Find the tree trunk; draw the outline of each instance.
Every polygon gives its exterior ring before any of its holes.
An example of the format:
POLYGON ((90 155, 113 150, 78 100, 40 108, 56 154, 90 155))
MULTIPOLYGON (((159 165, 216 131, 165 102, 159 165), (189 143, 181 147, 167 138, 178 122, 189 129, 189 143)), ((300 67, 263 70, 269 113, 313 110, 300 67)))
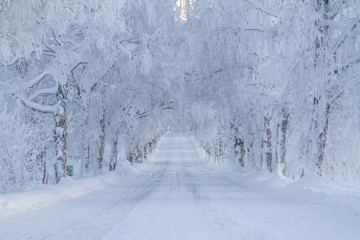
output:
POLYGON ((44 147, 44 150, 39 154, 39 158, 42 164, 42 184, 48 184, 48 177, 47 170, 46 153, 46 147, 44 147))
POLYGON ((246 151, 245 150, 245 145, 243 140, 239 138, 236 137, 235 140, 234 148, 235 152, 235 155, 237 159, 241 166, 241 167, 245 167, 245 163, 244 159, 246 151))
POLYGON ((264 126, 266 135, 265 140, 263 140, 265 151, 266 165, 269 172, 271 172, 273 171, 272 160, 272 148, 271 141, 272 135, 270 127, 270 122, 271 118, 265 116, 264 119, 264 126))
POLYGON ((66 98, 66 93, 59 83, 57 97, 60 102, 60 107, 61 109, 58 114, 55 115, 55 129, 54 133, 55 137, 54 138, 56 146, 56 156, 57 158, 55 170, 56 172, 56 183, 59 183, 62 178, 66 177, 66 165, 67 159, 66 161, 67 139, 67 113, 66 102, 67 96, 66 98))
POLYGON ((281 131, 280 150, 280 163, 282 167, 282 173, 285 177, 286 175, 287 168, 286 163, 286 136, 288 128, 289 118, 289 114, 285 111, 287 110, 283 110, 283 119, 281 123, 281 131))
POLYGON ((85 174, 89 174, 90 156, 90 148, 89 141, 86 139, 84 139, 83 146, 82 145, 83 150, 82 165, 82 175, 85 174))
POLYGON ((103 166, 104 153, 105 145, 105 111, 104 109, 102 119, 100 121, 101 132, 100 141, 99 157, 98 160, 98 170, 101 171, 103 166))
POLYGON ((116 167, 117 163, 118 151, 117 149, 118 145, 118 135, 117 133, 114 141, 113 144, 112 158, 109 166, 109 171, 114 171, 116 167))
POLYGON ((316 165, 318 169, 317 170, 317 174, 320 176, 322 176, 322 165, 324 160, 324 156, 326 145, 327 136, 329 124, 329 115, 331 106, 328 102, 326 105, 325 114, 325 119, 324 126, 321 133, 319 134, 318 141, 318 157, 316 165))

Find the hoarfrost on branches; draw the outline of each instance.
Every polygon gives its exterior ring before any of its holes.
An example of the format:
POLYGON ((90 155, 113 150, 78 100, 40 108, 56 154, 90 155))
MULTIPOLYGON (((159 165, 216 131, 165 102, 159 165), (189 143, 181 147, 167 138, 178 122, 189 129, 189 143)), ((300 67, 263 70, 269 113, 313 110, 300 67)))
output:
POLYGON ((360 177, 359 148, 359 70, 360 59, 359 44, 359 4, 355 1, 235 1, 194 1, 182 7, 175 1, 152 2, 147 0, 127 1, 13 1, 0 1, 0 140, 1 191, 10 191, 39 183, 56 183, 67 176, 67 166, 79 161, 80 171, 74 174, 83 175, 115 170, 118 161, 143 162, 155 146, 157 139, 167 130, 191 131, 200 142, 210 160, 217 164, 238 164, 245 168, 271 172, 282 177, 298 179, 304 176, 320 177, 330 181, 358 181, 360 177))

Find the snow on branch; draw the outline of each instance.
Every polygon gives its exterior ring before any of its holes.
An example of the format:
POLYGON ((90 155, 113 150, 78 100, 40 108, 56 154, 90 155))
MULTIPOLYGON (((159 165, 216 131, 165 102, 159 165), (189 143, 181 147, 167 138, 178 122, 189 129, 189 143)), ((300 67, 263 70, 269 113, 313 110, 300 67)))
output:
MULTIPOLYGON (((30 95, 27 99, 23 98, 21 100, 24 106, 25 106, 35 111, 43 113, 57 113, 59 109, 59 104, 57 103, 53 105, 45 105, 34 102, 33 101, 33 100, 42 95, 51 94, 56 95, 58 92, 58 88, 57 83, 54 87, 41 89, 37 90, 30 95)), ((44 71, 44 72, 34 78, 29 82, 27 83, 27 87, 30 88, 34 86, 44 79, 47 76, 53 76, 53 73, 50 71, 44 71)))
POLYGON ((26 99, 21 99, 21 101, 23 104, 25 106, 35 111, 43 113, 51 113, 56 114, 59 110, 59 105, 58 103, 53 105, 44 105, 36 103, 33 102, 26 99))
POLYGON ((7 62, 5 62, 5 66, 10 66, 16 63, 20 60, 25 59, 21 57, 14 57, 11 61, 7 62))
MULTIPOLYGON (((70 71, 72 79, 75 81, 75 78, 74 73, 77 68, 81 66, 86 65, 89 63, 87 62, 80 62, 76 64, 70 71)), ((76 87, 78 91, 79 93, 80 91, 80 89, 78 85, 76 85, 76 87)))
POLYGON ((73 73, 79 66, 88 64, 88 62, 80 62, 76 64, 70 71, 71 74, 73 74, 73 73))
POLYGON ((42 95, 49 94, 56 94, 58 91, 58 87, 56 86, 52 88, 41 89, 35 92, 29 96, 29 100, 33 100, 38 97, 42 95))
POLYGON ((52 72, 48 71, 46 71, 42 73, 34 78, 29 82, 28 81, 27 87, 30 87, 28 88, 32 87, 37 84, 48 75, 52 75, 52 72))
POLYGON ((259 1, 251 0, 246 0, 246 2, 250 3, 252 5, 257 9, 262 11, 271 16, 279 18, 282 18, 282 14, 280 12, 273 9, 258 2, 259 1))
POLYGON ((252 31, 265 32, 269 29, 267 28, 266 28, 259 26, 240 26, 236 29, 248 31, 252 31))
POLYGON ((272 29, 268 27, 264 27, 259 25, 242 25, 244 26, 230 27, 224 27, 216 29, 216 30, 221 32, 224 31, 233 31, 237 33, 237 32, 242 31, 253 31, 262 32, 266 32, 272 29))

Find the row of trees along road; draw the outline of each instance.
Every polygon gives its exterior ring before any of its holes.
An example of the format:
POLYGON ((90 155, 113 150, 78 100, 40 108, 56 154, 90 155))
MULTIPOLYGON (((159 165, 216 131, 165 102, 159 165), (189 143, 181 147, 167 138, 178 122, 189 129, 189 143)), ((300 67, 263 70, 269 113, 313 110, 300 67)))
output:
POLYGON ((142 162, 153 149, 158 139, 168 128, 192 131, 202 145, 210 160, 217 164, 238 164, 245 168, 260 170, 298 180, 304 176, 315 176, 331 181, 356 182, 360 177, 359 149, 360 127, 358 68, 360 62, 359 45, 359 20, 360 7, 356 0, 304 0, 300 1, 250 0, 241 1, 197 0, 152 1, 148 0, 120 1, 39 1, 1 0, 0 8, 0 191, 7 192, 25 188, 33 184, 57 183, 67 176, 67 166, 72 157, 79 156, 81 163, 78 175, 91 174, 115 170, 121 161, 142 162))

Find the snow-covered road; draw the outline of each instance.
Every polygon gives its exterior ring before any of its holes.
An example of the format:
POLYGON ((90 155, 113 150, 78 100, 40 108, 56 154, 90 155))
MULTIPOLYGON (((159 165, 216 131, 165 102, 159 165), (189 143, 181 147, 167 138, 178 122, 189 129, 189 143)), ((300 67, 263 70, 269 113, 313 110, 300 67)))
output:
MULTIPOLYGON (((335 239, 360 240, 360 196, 337 193, 332 194, 307 190, 300 184, 290 184, 285 186, 284 182, 272 177, 247 174, 241 171, 224 168, 213 168, 200 158, 199 153, 191 137, 184 133, 170 133, 162 138, 151 161, 120 181, 110 181, 97 188, 84 190, 80 187, 75 188, 78 194, 74 193, 51 198, 52 203, 43 200, 41 205, 21 203, 25 206, 37 206, 23 209, 14 207, 21 196, 25 199, 37 199, 34 195, 42 196, 40 191, 30 194, 15 194, 0 202, 0 239, 6 240, 39 239, 120 239, 125 240, 148 239, 160 240, 185 239, 194 240, 229 239, 254 240, 311 239, 322 240, 335 239), (12 206, 13 210, 8 210, 12 206)), ((55 195, 62 185, 50 193, 55 195)), ((83 181, 95 181, 89 179, 83 181)))

